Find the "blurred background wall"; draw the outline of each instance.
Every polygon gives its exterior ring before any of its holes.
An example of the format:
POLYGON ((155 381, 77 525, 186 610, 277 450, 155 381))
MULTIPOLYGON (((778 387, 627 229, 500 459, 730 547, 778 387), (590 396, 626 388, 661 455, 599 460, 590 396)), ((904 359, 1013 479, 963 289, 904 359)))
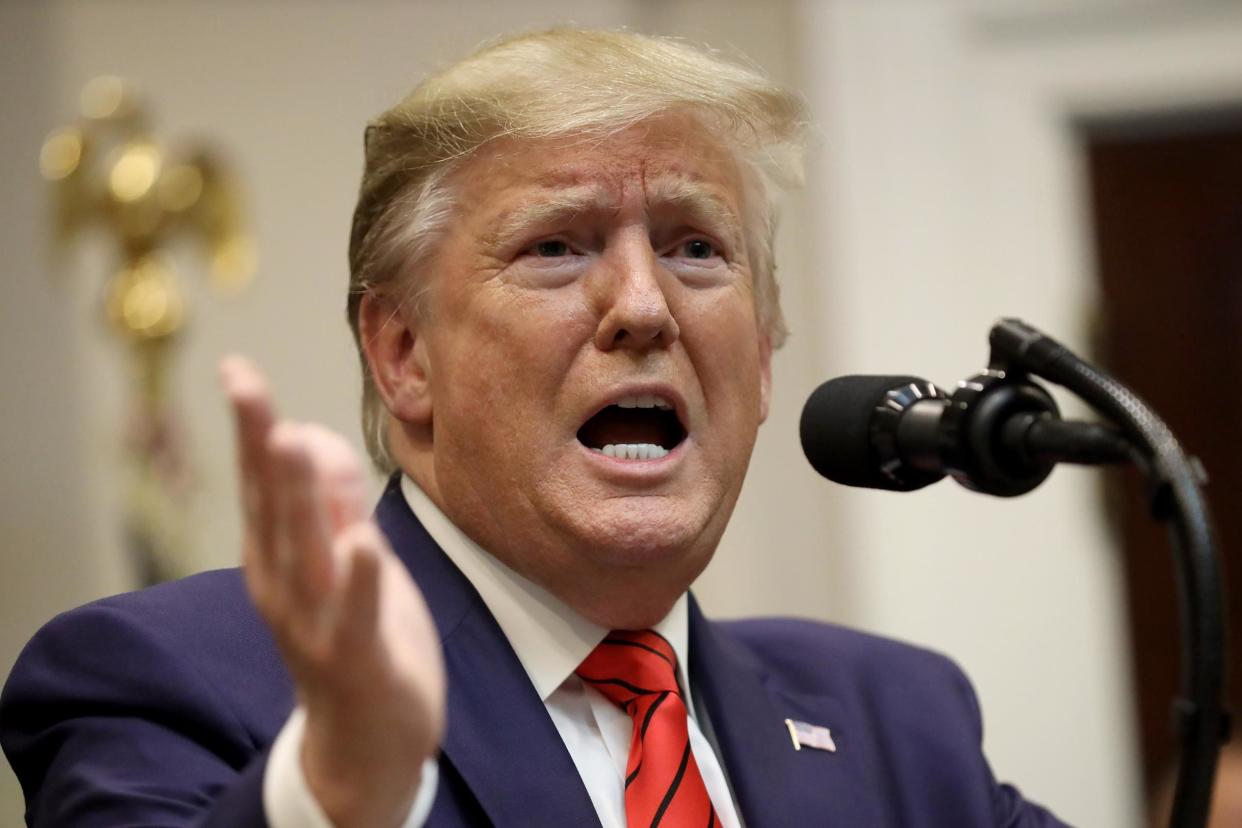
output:
MULTIPOLYGON (((695 589, 711 615, 795 614, 844 622, 931 646, 956 658, 975 680, 985 715, 987 749, 996 772, 1077 825, 1139 825, 1143 795, 1119 542, 1105 518, 1099 476, 1062 469, 1039 491, 1013 502, 987 501, 947 483, 909 498, 843 489, 818 480, 802 458, 795 430, 801 403, 820 380, 841 373, 917 373, 949 386, 985 363, 987 328, 1000 315, 1021 315, 1088 353, 1099 306, 1083 155, 1073 124, 1083 117, 1242 100, 1242 7, 1232 2, 948 2, 621 0, 287 2, 16 0, 0 3, 0 166, 0 234, 7 302, 0 304, 0 359, 5 383, 0 475, 0 676, 6 674, 28 636, 56 612, 135 583, 117 525, 119 436, 124 420, 125 363, 99 320, 100 285, 112 262, 105 244, 86 244, 56 273, 47 261, 46 187, 37 174, 38 147, 48 130, 75 118, 78 90, 95 74, 117 74, 136 82, 155 111, 161 138, 207 136, 231 158, 240 174, 261 256, 258 279, 246 294, 225 299, 191 286, 191 324, 181 348, 175 391, 192 443, 196 569, 235 565, 238 549, 230 428, 216 388, 214 365, 225 352, 247 352, 267 370, 286 413, 328 424, 361 445, 356 423, 358 372, 344 316, 347 230, 360 171, 362 126, 429 71, 495 34, 563 22, 680 35, 745 55, 806 96, 817 121, 807 188, 788 200, 779 245, 783 291, 794 337, 776 360, 776 396, 741 502, 717 560, 695 589)), ((20 821, 20 791, 7 768, 0 772, 0 825, 20 821)), ((182 281, 199 286, 195 261, 185 257, 182 281)))

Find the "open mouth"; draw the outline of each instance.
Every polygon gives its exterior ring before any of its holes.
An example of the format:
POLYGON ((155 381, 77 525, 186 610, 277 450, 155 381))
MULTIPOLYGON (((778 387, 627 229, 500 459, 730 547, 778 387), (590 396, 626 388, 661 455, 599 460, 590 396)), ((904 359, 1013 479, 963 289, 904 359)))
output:
POLYGON ((652 460, 664 457, 685 439, 686 433, 671 402, 658 395, 636 395, 623 398, 617 402, 602 409, 585 422, 577 434, 578 440, 588 448, 610 457, 632 460, 652 460))

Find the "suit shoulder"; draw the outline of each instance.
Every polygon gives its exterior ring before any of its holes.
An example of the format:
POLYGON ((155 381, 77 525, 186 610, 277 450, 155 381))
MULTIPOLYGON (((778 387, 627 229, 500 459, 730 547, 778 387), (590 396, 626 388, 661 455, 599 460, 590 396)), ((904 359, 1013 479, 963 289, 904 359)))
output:
POLYGON ((208 571, 143 589, 102 598, 59 614, 47 623, 35 636, 32 643, 69 636, 78 644, 119 635, 147 637, 175 646, 190 645, 210 648, 215 641, 234 649, 241 644, 262 643, 267 636, 262 622, 247 595, 239 568, 208 571))
POLYGON ((179 614, 190 614, 208 605, 231 611, 249 604, 239 568, 227 568, 202 572, 142 589, 101 598, 60 614, 53 621, 69 619, 78 614, 87 614, 98 611, 138 615, 150 615, 174 621, 179 614))
MULTIPOLYGON (((256 612, 251 608, 237 570, 205 573, 148 589, 99 600, 56 616, 35 635, 18 659, 0 696, 0 743, 25 791, 28 821, 33 825, 182 824, 190 814, 205 813, 212 802, 254 814, 263 765, 254 758, 269 744, 292 706, 292 687, 256 612)), ((223 824, 254 824, 254 820, 222 819, 223 824)))
POLYGON ((889 670, 895 665, 907 665, 912 669, 961 671, 950 658, 932 649, 837 624, 798 618, 773 617, 719 622, 722 628, 758 655, 779 660, 804 660, 809 653, 818 653, 836 662, 863 668, 873 664, 889 670))
POLYGON ((99 599, 55 616, 34 635, 18 662, 47 648, 62 653, 66 648, 82 657, 107 654, 111 658, 132 650, 162 650, 185 654, 207 664, 222 658, 231 663, 247 659, 247 653, 264 658, 275 651, 268 632, 248 598, 239 569, 224 569, 205 572, 140 590, 99 599))
MULTIPOLYGON (((138 707, 156 715, 163 708, 242 711, 285 710, 291 697, 290 685, 270 635, 249 600, 238 569, 210 571, 146 589, 104 598, 57 615, 40 629, 22 651, 4 688, 2 709, 7 727, 16 711, 45 711, 76 704, 120 714, 138 707)), ((266 729, 258 722, 245 722, 246 728, 266 729)))
POLYGON ((762 670, 784 686, 795 691, 821 692, 826 689, 845 697, 869 696, 877 699, 917 691, 926 699, 928 693, 941 695, 977 722, 979 715, 976 698, 968 678, 954 661, 942 653, 902 641, 834 624, 795 618, 763 618, 723 622, 720 627, 746 649, 762 670))

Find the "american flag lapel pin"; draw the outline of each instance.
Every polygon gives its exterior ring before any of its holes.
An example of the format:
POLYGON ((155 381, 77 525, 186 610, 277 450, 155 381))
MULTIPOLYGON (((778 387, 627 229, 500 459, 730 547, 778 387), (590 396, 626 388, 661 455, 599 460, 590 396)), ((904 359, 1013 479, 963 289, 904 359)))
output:
POLYGON ((789 732, 795 750, 799 751, 804 747, 835 753, 837 749, 830 730, 824 727, 786 718, 784 722, 789 732))

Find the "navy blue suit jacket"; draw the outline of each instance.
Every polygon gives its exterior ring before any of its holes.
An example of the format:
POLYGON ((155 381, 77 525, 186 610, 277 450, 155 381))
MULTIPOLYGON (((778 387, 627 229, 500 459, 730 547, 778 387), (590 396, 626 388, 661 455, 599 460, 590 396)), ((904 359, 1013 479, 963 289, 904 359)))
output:
MULTIPOLYGON (((18 661, 0 699, 0 741, 24 788, 31 826, 262 826, 261 784, 269 746, 293 707, 293 688, 268 632, 249 601, 238 571, 226 569, 94 603, 57 617, 37 634, 18 661)), ((707 709, 746 827, 830 826, 842 828, 1043 828, 1061 823, 994 779, 980 750, 981 720, 969 683, 957 668, 940 655, 837 627, 795 620, 709 622, 690 601, 690 668, 699 702, 707 709), (793 749, 785 718, 830 727, 839 750, 793 749)), ((448 723, 431 826, 591 826, 599 823, 572 760, 521 665, 479 596, 416 521, 396 484, 389 486, 376 511, 379 522, 424 593, 443 641, 449 684, 448 723)))

